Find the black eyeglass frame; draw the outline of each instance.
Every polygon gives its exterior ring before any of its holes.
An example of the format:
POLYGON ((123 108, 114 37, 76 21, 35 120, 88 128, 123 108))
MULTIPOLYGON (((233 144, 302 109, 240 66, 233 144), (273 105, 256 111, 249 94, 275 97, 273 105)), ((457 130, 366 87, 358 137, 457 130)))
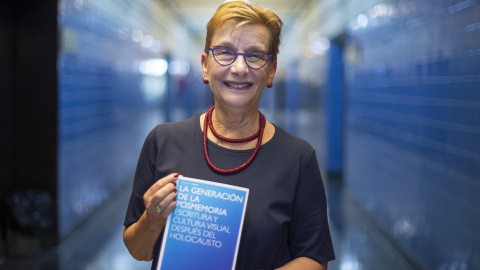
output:
POLYGON ((254 51, 246 53, 238 53, 227 47, 220 47, 222 46, 218 47, 209 48, 215 61, 219 64, 223 66, 228 66, 234 63, 239 55, 243 55, 244 60, 246 64, 249 68, 256 69, 260 69, 264 67, 270 60, 270 59, 274 56, 270 54, 262 51, 254 51), (218 61, 217 60, 215 57, 215 53, 213 52, 217 49, 225 49, 235 54, 235 56, 231 63, 227 64, 223 64, 218 61), (247 61, 247 56, 255 53, 260 53, 265 55, 268 57, 264 64, 260 67, 257 68, 253 67, 250 66, 247 61))

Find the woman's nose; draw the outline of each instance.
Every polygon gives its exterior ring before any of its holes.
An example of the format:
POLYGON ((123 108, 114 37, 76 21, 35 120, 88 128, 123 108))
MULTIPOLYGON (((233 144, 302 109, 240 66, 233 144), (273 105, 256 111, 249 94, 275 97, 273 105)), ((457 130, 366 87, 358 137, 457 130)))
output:
POLYGON ((230 65, 231 72, 239 75, 248 74, 249 70, 249 68, 247 64, 246 63, 245 56, 243 55, 238 55, 234 62, 230 65))

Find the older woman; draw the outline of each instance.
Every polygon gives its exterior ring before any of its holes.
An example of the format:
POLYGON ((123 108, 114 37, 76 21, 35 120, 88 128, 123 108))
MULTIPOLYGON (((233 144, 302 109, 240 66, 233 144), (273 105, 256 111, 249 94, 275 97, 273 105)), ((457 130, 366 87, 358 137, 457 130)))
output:
POLYGON ((180 175, 249 188, 250 192, 237 260, 237 269, 327 269, 327 262, 334 259, 327 217, 325 192, 314 150, 307 142, 293 136, 266 120, 258 110, 259 101, 265 87, 272 87, 277 65, 277 58, 282 22, 273 12, 241 1, 231 1, 220 6, 207 25, 206 46, 201 58, 204 83, 209 84, 214 94, 215 104, 208 112, 178 123, 161 124, 154 128, 147 137, 138 162, 132 194, 125 219, 124 242, 134 258, 141 260, 153 260, 153 268, 157 262, 162 231, 176 203, 176 180, 180 175))

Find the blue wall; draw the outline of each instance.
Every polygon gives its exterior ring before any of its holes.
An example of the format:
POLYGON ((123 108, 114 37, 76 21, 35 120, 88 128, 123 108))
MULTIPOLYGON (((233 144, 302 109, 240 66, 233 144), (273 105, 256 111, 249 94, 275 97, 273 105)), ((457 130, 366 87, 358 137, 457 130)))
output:
MULTIPOLYGON (((169 58, 160 53, 149 50, 132 40, 131 35, 135 28, 116 22, 101 12, 91 10, 81 5, 81 1, 60 0, 58 22, 62 42, 58 57, 59 97, 59 121, 58 125, 59 139, 58 193, 59 203, 59 229, 61 236, 65 236, 120 188, 131 184, 139 153, 147 133, 160 122, 181 120, 199 111, 209 100, 208 92, 201 81, 201 76, 196 76, 192 68, 186 76, 165 75, 161 76, 144 75, 140 72, 139 63, 144 60, 154 58, 169 58), (197 82, 185 78, 198 78, 197 82), (169 106, 165 105, 168 97, 169 106)), ((121 206, 118 210, 125 211, 125 206, 121 206)))
POLYGON ((411 250, 433 269, 478 269, 480 262, 480 150, 480 2, 472 0, 465 1, 445 0, 416 0, 412 1, 394 1, 389 4, 378 6, 376 14, 372 9, 358 20, 349 22, 347 49, 350 55, 346 70, 347 76, 345 137, 345 179, 347 190, 372 214, 375 219, 403 245, 411 250))
POLYGON ((338 42, 331 42, 328 60, 329 66, 327 78, 327 83, 325 91, 325 112, 326 122, 325 126, 326 138, 325 142, 326 154, 325 168, 328 173, 338 174, 342 172, 343 152, 343 97, 344 93, 343 56, 342 44, 338 42))

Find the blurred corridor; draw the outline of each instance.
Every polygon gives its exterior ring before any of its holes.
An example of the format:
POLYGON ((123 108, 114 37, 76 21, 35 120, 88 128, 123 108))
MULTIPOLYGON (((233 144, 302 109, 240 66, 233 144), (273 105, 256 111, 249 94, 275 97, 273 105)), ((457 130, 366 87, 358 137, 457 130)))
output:
MULTIPOLYGON (((406 269, 480 269, 480 89, 480 0, 326 0, 280 1, 249 1, 276 11, 285 23, 274 86, 264 92, 260 106, 267 119, 285 130, 310 142, 315 149, 326 183, 331 228, 337 257, 328 267, 335 270, 406 269)), ((0 270, 33 269, 86 270, 107 269, 149 269, 150 263, 134 261, 122 243, 122 226, 138 156, 146 135, 156 124, 179 121, 204 112, 214 104, 210 88, 202 83, 200 58, 205 41, 205 24, 222 1, 109 0, 9 1, 0 2, 0 53, 1 151, 4 162, 0 164, 0 270)))

